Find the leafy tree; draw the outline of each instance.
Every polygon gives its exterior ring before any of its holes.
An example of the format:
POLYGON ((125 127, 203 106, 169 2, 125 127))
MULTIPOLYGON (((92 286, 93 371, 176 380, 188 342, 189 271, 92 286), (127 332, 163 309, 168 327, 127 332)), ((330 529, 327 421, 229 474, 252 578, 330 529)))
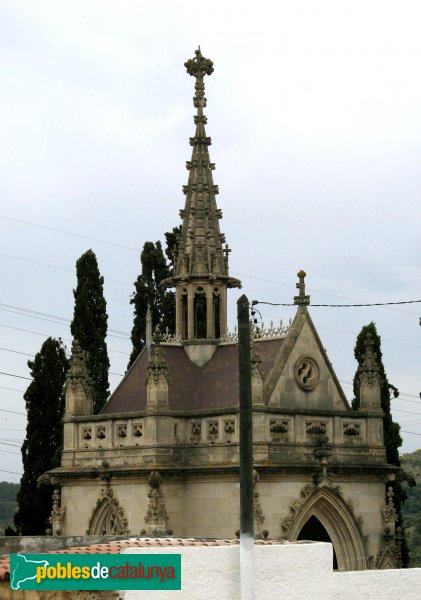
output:
POLYGON ((87 362, 93 383, 94 414, 98 413, 104 405, 109 395, 109 387, 108 374, 110 365, 106 342, 108 316, 106 310, 106 303, 103 293, 104 278, 100 274, 96 257, 92 250, 88 250, 76 261, 77 286, 74 292, 75 303, 73 320, 71 324, 71 332, 74 338, 78 340, 87 355, 87 362))
MULTIPOLYGON (((161 281, 170 276, 170 269, 163 252, 161 242, 157 241, 156 243, 150 242, 145 243, 140 257, 142 270, 135 283, 135 290, 129 302, 134 305, 134 319, 131 337, 133 348, 127 368, 131 366, 145 344, 146 324, 146 315, 149 304, 154 329, 158 325, 163 332, 167 329, 174 333, 175 325, 175 292, 167 291, 160 285, 161 281)), ((175 238, 174 230, 166 235, 167 239, 167 256, 170 256, 169 245, 175 238)))
MULTIPOLYGON (((363 327, 357 338, 354 354, 359 366, 362 365, 363 359, 365 352, 365 340, 368 333, 371 333, 374 344, 373 349, 377 356, 377 360, 380 370, 381 407, 384 413, 383 423, 384 435, 384 443, 386 450, 386 458, 388 463, 400 467, 399 447, 402 445, 402 439, 400 435, 400 425, 393 421, 391 413, 391 397, 398 398, 399 392, 396 387, 389 383, 382 360, 381 339, 377 332, 375 322, 371 323, 363 327)), ((406 498, 406 493, 399 479, 405 479, 405 474, 401 473, 397 480, 387 485, 392 486, 394 493, 394 503, 398 518, 396 525, 402 527, 402 510, 403 504, 406 498)), ((354 399, 352 403, 352 408, 358 411, 360 404, 360 393, 358 377, 358 369, 353 380, 354 399)), ((404 538, 402 546, 402 557, 403 565, 407 567, 409 560, 408 549, 404 538)))
POLYGON ((53 458, 58 456, 57 449, 61 447, 62 439, 62 418, 64 410, 64 396, 63 389, 68 363, 61 340, 57 340, 50 337, 43 344, 33 361, 28 361, 28 365, 31 371, 32 380, 24 395, 27 413, 27 422, 26 437, 21 448, 24 471, 21 481, 20 489, 17 495, 18 509, 14 517, 14 523, 20 535, 41 535, 45 533, 52 507, 51 490, 47 485, 38 487, 37 482, 38 477, 58 465, 53 458))
POLYGON ((169 262, 171 268, 174 269, 174 256, 176 253, 179 245, 179 241, 181 233, 181 225, 173 228, 171 232, 166 232, 165 235, 166 245, 165 254, 169 262))

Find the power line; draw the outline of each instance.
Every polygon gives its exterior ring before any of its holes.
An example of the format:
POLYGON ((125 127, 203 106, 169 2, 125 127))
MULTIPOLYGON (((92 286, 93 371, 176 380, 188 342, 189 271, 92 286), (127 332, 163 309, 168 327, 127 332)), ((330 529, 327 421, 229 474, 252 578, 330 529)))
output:
POLYGON ((21 476, 23 474, 21 473, 14 472, 12 471, 4 470, 0 469, 0 472, 14 474, 21 476))
POLYGON ((0 445, 12 446, 13 447, 19 448, 22 446, 19 444, 9 443, 0 441, 0 445))
POLYGON ((27 430, 21 429, 16 429, 4 428, 0 428, 0 431, 16 431, 23 432, 27 430))
POLYGON ((0 347, 0 350, 22 355, 27 356, 32 356, 34 355, 30 354, 22 352, 7 348, 4 348, 0 347))
POLYGON ((19 452, 15 452, 2 449, 0 449, 0 453, 7 453, 17 455, 21 455, 21 453, 19 452))
POLYGON ((32 381, 32 379, 28 377, 22 376, 0 371, 0 374, 12 377, 23 379, 32 381))
MULTIPOLYGON (((26 308, 7 304, 0 302, 0 310, 3 310, 7 312, 11 312, 15 314, 19 314, 55 323, 55 322, 59 322, 56 324, 70 324, 71 320, 67 318, 26 308), (52 318, 55 321, 51 321, 52 318)), ((109 328, 108 331, 117 334, 125 336, 130 337, 130 333, 117 330, 109 328)), ((115 336, 111 336, 109 333, 110 337, 117 337, 115 336)))
MULTIPOLYGON (((0 323, 0 327, 2 327, 27 333, 28 333, 41 336, 47 338, 51 336, 48 334, 36 332, 29 330, 12 326, 0 323)), ((108 351, 111 352, 120 354, 128 356, 130 356, 130 353, 115 350, 115 349, 108 348, 108 351)), ((60 338, 65 342, 70 343, 72 343, 72 340, 64 338, 60 338)))
POLYGON ((0 412, 5 412, 18 415, 25 416, 25 417, 27 416, 26 413, 25 413, 3 409, 0 408, 0 412))
MULTIPOLYGON (((295 287, 289 283, 287 284, 283 282, 273 280, 236 272, 232 272, 233 275, 235 275, 269 283, 271 283, 292 289, 295 287)), ((355 302, 360 302, 352 298, 345 297, 321 291, 307 288, 309 293, 318 294, 334 298, 338 298, 355 302)), ((416 313, 409 311, 404 310, 390 307, 390 309, 395 311, 417 316, 416 313)), ((289 305, 285 304, 282 306, 296 306, 291 304, 289 305)))
POLYGON ((20 390, 13 388, 6 387, 4 386, 0 386, 0 389, 3 389, 11 391, 15 391, 23 394, 24 393, 26 392, 24 390, 20 390))
POLYGON ((97 242, 116 247, 133 251, 140 253, 141 251, 140 249, 124 245, 109 241, 82 235, 51 227, 19 219, 8 217, 4 215, 0 215, 0 218, 11 221, 43 229, 60 233, 66 235, 79 238, 97 242))
MULTIPOLYGON (((107 240, 87 236, 27 221, 10 217, 0 214, 0 218, 11 221, 67 235, 101 243, 141 253, 141 249, 128 246, 107 240)), ((335 305, 313 304, 312 306, 326 307, 365 306, 387 306, 417 302, 421 302, 421 300, 416 301, 365 304, 335 305)), ((263 278, 247 274, 232 272, 237 275, 286 287, 293 288, 291 284, 263 278)), ((63 267, 56 266, 6 254, 0 253, 2 255, 11 258, 62 270, 71 271, 63 267)), ((316 290, 309 289, 309 293, 315 293, 338 298, 344 298, 344 297, 316 290)), ((294 304, 280 304, 264 303, 276 306, 294 306, 294 304)), ((114 280, 107 280, 126 285, 133 285, 128 283, 114 280)), ((406 311, 401 311, 410 314, 416 314, 406 311)), ((262 304, 265 302, 259 302, 262 304)))
MULTIPOLYGON (((387 306, 394 305, 401 305, 408 304, 421 303, 421 300, 409 300, 407 301, 385 302, 371 303, 349 304, 311 304, 311 307, 326 307, 337 308, 360 307, 387 306)), ((252 306, 261 305, 277 306, 292 307, 297 305, 294 303, 275 303, 264 301, 252 300, 252 306)))
POLYGON ((409 414, 414 415, 420 415, 421 417, 421 413, 419 412, 407 411, 405 410, 392 408, 393 413, 394 412, 397 412, 409 414))
MULTIPOLYGON (((407 396, 413 398, 419 398, 419 394, 413 394, 405 392, 403 392, 399 390, 399 399, 400 399, 407 402, 412 402, 409 400, 400 397, 402 396, 407 396)), ((346 385, 353 386, 353 382, 348 380, 341 380, 339 379, 340 382, 346 385)), ((421 402, 415 402, 415 403, 420 405, 421 407, 421 402)))
MULTIPOLYGON (((0 256, 7 258, 41 266, 53 269, 59 270, 70 273, 75 274, 74 269, 71 269, 38 261, 33 260, 4 253, 0 253, 0 256)), ((133 283, 123 282, 125 281, 116 280, 106 277, 103 279, 109 283, 114 283, 126 286, 133 286, 133 283)))

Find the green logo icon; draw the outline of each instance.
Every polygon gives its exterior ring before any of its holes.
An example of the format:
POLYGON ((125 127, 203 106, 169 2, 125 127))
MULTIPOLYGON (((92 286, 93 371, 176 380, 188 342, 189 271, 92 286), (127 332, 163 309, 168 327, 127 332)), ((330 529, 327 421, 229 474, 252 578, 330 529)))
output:
POLYGON ((10 589, 15 590, 181 590, 181 554, 148 554, 138 553, 124 555, 58 554, 16 554, 10 556, 10 589))

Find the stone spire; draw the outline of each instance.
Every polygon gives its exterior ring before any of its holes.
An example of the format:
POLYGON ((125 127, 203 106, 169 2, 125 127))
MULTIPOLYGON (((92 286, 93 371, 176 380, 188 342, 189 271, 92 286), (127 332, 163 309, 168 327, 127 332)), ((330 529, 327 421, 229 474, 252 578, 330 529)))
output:
POLYGON ((169 379, 167 374, 168 368, 163 347, 161 346, 162 336, 158 326, 156 326, 153 338, 153 344, 151 348, 151 355, 148 362, 148 370, 145 379, 145 383, 147 390, 147 409, 155 409, 168 406, 169 379))
POLYGON ((211 138, 206 135, 205 126, 207 119, 203 112, 206 104, 204 76, 213 73, 213 62, 203 56, 199 48, 195 53, 195 57, 184 63, 188 73, 195 78, 195 94, 193 101, 196 111, 194 118, 196 127, 194 137, 190 138, 192 149, 192 158, 186 163, 189 173, 188 184, 182 187, 186 197, 184 209, 179 212, 183 222, 176 256, 173 276, 162 284, 176 288, 176 331, 184 339, 218 339, 226 332, 226 289, 232 287, 241 287, 240 281, 229 276, 228 262, 229 248, 224 235, 220 233, 219 224, 222 214, 216 203, 218 188, 213 181, 212 172, 214 165, 210 160, 208 148, 211 144, 211 138))
POLYGON ((360 386, 360 410, 368 410, 372 409, 381 410, 381 375, 376 353, 374 350, 374 341, 371 333, 367 332, 364 342, 365 348, 362 363, 358 370, 358 378, 360 386))
POLYGON ((72 354, 70 362, 70 366, 66 375, 64 390, 65 396, 65 413, 70 416, 85 415, 89 415, 93 414, 92 380, 88 369, 85 351, 81 347, 79 343, 75 338, 72 344, 72 354))

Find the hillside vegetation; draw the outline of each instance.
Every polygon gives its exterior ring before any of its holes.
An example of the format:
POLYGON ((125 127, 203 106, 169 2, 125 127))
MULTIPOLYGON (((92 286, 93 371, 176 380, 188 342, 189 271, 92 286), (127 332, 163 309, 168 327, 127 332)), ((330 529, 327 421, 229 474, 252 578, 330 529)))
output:
POLYGON ((13 516, 17 508, 17 502, 16 497, 19 490, 19 484, 4 481, 0 483, 0 535, 4 535, 4 530, 7 525, 13 526, 13 516))
POLYGON ((401 464, 407 473, 413 475, 417 483, 415 487, 406 486, 405 490, 407 494, 407 498, 402 511, 410 555, 410 567, 421 567, 421 448, 412 453, 401 455, 401 464))

